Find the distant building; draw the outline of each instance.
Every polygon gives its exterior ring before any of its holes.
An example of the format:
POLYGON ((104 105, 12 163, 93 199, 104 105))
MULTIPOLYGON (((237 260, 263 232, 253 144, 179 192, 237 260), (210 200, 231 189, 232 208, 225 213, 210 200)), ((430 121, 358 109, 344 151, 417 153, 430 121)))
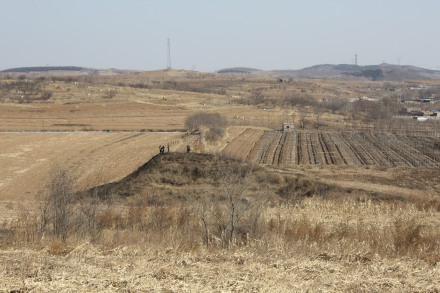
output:
POLYGON ((366 96, 363 96, 359 99, 362 100, 375 102, 379 100, 375 98, 371 98, 366 96))
POLYGON ((414 104, 431 103, 431 104, 435 103, 435 99, 431 98, 412 98, 414 99, 404 100, 400 101, 403 103, 410 104, 414 104))
POLYGON ((406 112, 420 112, 422 111, 421 107, 405 107, 404 110, 405 108, 406 112))
POLYGON ((294 130, 294 123, 283 123, 282 127, 282 131, 287 132, 293 132, 294 130))

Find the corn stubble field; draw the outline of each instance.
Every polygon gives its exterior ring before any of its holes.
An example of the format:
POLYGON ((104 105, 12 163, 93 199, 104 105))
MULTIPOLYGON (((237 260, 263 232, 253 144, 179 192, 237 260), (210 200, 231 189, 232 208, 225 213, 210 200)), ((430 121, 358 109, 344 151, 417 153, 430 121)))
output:
MULTIPOLYGON (((440 141, 436 132, 439 128, 438 122, 417 123, 411 119, 396 120, 392 115, 373 116, 379 111, 369 111, 366 105, 346 103, 345 98, 386 95, 389 84, 363 81, 285 80, 231 76, 171 70, 96 76, 28 76, 29 82, 41 82, 39 92, 22 95, 10 89, 22 85, 20 76, 1 76, 0 131, 0 292, 72 292, 295 292, 299 291, 356 292, 438 292, 440 288, 440 141), (219 128, 205 120, 195 132, 187 132, 186 118, 201 111, 220 114, 229 125, 219 128), (296 132, 279 131, 282 122, 295 123, 296 132), (325 96, 334 98, 331 104, 319 103, 325 96), (165 154, 158 155, 160 145, 165 145, 165 154), (191 145, 191 153, 186 153, 186 145, 191 145)), ((405 88, 414 82, 397 82, 391 86, 405 88)), ((398 106, 386 104, 388 115, 398 106)))

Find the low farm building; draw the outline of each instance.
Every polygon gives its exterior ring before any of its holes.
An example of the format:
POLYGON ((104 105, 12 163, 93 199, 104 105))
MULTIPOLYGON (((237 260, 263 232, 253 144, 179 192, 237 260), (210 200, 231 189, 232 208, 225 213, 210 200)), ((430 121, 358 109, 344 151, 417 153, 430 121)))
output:
POLYGON ((282 131, 287 132, 293 132, 294 130, 294 123, 283 123, 282 127, 282 131))

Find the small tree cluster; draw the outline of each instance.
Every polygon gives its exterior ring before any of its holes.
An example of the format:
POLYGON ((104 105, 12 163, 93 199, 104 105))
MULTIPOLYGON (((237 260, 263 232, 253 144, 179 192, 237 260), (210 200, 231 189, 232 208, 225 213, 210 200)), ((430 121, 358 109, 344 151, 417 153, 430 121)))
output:
POLYGON ((292 93, 288 92, 278 93, 268 93, 267 96, 260 90, 255 90, 250 97, 242 97, 233 99, 232 102, 238 104, 254 105, 277 106, 283 106, 297 107, 307 106, 318 107, 319 105, 318 101, 310 95, 306 93, 292 93))
POLYGON ((384 76, 383 71, 380 69, 368 69, 366 70, 359 71, 353 72, 349 72, 345 73, 345 75, 349 75, 357 77, 364 77, 369 79, 373 81, 383 80, 384 76))
POLYGON ((27 79, 25 75, 20 75, 17 80, 6 82, 0 84, 0 101, 5 101, 7 100, 16 101, 20 103, 28 103, 34 100, 47 100, 54 94, 50 91, 45 89, 45 78, 40 78, 32 80, 27 79))
POLYGON ((377 102, 360 100, 353 103, 353 108, 354 112, 363 114, 368 118, 374 120, 389 119, 399 111, 399 107, 396 102, 389 100, 384 100, 377 102))
POLYGON ((347 99, 335 97, 331 97, 333 98, 330 98, 325 102, 320 103, 320 106, 325 109, 329 110, 333 112, 339 111, 343 111, 350 107, 350 103, 347 99))
POLYGON ((227 125, 226 119, 218 113, 212 113, 198 112, 186 118, 185 124, 186 128, 191 132, 201 131, 206 128, 208 129, 205 133, 205 139, 212 141, 214 141, 222 137, 225 133, 224 129, 227 125))

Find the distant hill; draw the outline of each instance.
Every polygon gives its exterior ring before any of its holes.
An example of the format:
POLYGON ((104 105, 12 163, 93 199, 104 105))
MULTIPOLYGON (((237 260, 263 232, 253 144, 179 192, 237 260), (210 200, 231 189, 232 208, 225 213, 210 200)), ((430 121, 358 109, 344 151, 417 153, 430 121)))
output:
POLYGON ((45 66, 43 67, 27 67, 13 68, 1 71, 1 72, 10 73, 21 73, 38 72, 59 71, 80 71, 85 70, 85 68, 73 66, 45 66))
MULTIPOLYGON (((317 65, 297 70, 262 70, 254 68, 244 67, 225 68, 217 71, 218 74, 242 75, 260 77, 289 78, 294 77, 299 78, 322 79, 351 80, 393 81, 416 80, 440 80, 440 71, 436 70, 431 70, 409 65, 395 65, 383 63, 384 64, 362 66, 351 64, 325 64, 317 65)), ((0 72, 0 74, 25 74, 33 76, 76 75, 115 75, 139 72, 135 70, 122 70, 113 68, 107 69, 97 69, 72 66, 39 66, 35 67, 24 67, 7 69, 0 72)), ((184 70, 173 70, 169 72, 184 72, 184 70)))
POLYGON ((329 64, 316 65, 298 70, 276 70, 266 71, 255 69, 249 69, 241 67, 218 70, 217 73, 228 74, 239 74, 242 72, 248 75, 255 76, 266 76, 282 78, 297 77, 301 78, 322 79, 360 80, 385 81, 423 80, 440 79, 440 71, 426 69, 409 65, 395 65, 383 63, 379 65, 374 65, 362 66, 351 64, 339 64, 335 65, 329 64))
POLYGON ((252 74, 260 71, 262 70, 252 68, 242 67, 237 67, 233 68, 228 68, 217 71, 217 73, 224 74, 252 74))
POLYGON ((110 69, 98 69, 88 68, 73 66, 37 66, 35 67, 24 67, 7 69, 0 72, 1 73, 21 74, 40 75, 108 75, 130 73, 134 71, 130 70, 121 70, 112 68, 110 69))

